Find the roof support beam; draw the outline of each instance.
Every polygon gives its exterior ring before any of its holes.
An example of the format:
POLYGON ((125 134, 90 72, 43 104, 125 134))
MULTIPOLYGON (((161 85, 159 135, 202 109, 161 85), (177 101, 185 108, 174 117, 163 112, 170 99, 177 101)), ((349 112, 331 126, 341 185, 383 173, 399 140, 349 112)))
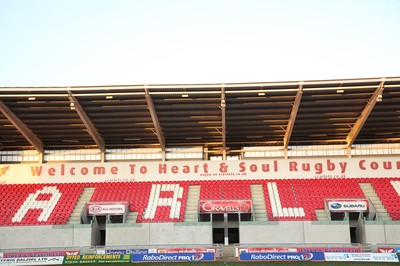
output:
POLYGON ((370 99, 367 103, 357 120, 350 131, 346 138, 346 149, 350 149, 367 119, 374 107, 378 99, 382 100, 382 95, 384 88, 384 82, 386 81, 381 81, 378 87, 373 94, 370 99))
POLYGON ((71 91, 68 91, 69 96, 68 97, 72 106, 73 106, 75 110, 81 119, 85 126, 88 132, 91 136, 95 142, 102 154, 102 162, 104 161, 105 145, 103 138, 101 137, 96 128, 89 117, 88 116, 75 96, 73 95, 71 91))
POLYGON ((159 121, 154 105, 153 101, 148 89, 146 87, 145 90, 145 96, 149 111, 155 128, 155 132, 156 134, 161 147, 162 151, 165 151, 165 139, 163 134, 161 128, 159 121))
POLYGON ((226 104, 225 93, 225 89, 223 86, 221 89, 221 106, 220 104, 221 109, 222 131, 222 150, 223 160, 226 160, 226 104))
POLYGON ((27 125, 20 120, 6 105, 1 99, 0 101, 0 110, 3 114, 25 138, 40 154, 40 161, 42 161, 42 159, 44 151, 44 145, 40 139, 29 129, 27 125))
POLYGON ((296 94, 296 95, 292 108, 288 123, 285 131, 285 135, 283 141, 284 145, 283 147, 286 151, 290 141, 290 140, 296 118, 300 104, 303 92, 303 85, 300 85, 296 94))

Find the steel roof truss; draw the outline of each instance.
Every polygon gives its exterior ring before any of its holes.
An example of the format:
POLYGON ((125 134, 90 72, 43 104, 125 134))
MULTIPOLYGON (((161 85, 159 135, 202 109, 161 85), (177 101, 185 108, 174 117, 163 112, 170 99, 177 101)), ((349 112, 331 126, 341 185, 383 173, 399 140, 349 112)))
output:
POLYGON ((381 99, 384 88, 384 82, 386 81, 381 81, 378 87, 373 94, 370 99, 367 103, 357 120, 354 124, 348 135, 346 139, 346 147, 347 149, 351 148, 351 147, 367 119, 374 107, 379 98, 381 99))
POLYGON ((145 88, 145 96, 149 111, 155 128, 155 132, 154 132, 156 135, 160 144, 162 151, 165 151, 165 139, 161 129, 160 123, 154 105, 153 100, 147 88, 145 88))
POLYGON ((72 91, 68 91, 69 95, 68 97, 70 101, 71 104, 73 104, 75 110, 81 119, 85 126, 88 132, 91 136, 95 142, 101 152, 104 153, 105 151, 105 144, 103 139, 98 132, 96 128, 89 117, 88 116, 77 99, 71 92, 72 91))
POLYGON ((44 145, 42 141, 29 129, 27 125, 20 120, 6 105, 1 99, 0 102, 0 110, 3 114, 15 127, 36 150, 42 154, 43 154, 44 150, 44 145))
POLYGON ((303 90, 302 92, 303 87, 304 86, 300 85, 297 92, 293 105, 289 119, 285 132, 285 135, 283 140, 284 146, 285 147, 282 148, 287 149, 293 129, 296 118, 300 104, 302 96, 303 90))

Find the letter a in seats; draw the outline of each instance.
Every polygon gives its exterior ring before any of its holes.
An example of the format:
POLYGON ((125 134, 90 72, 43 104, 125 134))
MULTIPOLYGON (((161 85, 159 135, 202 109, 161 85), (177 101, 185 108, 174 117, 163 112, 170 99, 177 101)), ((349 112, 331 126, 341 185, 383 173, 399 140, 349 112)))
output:
POLYGON ((183 195, 183 188, 178 184, 153 184, 151 190, 150 196, 146 210, 144 213, 143 218, 148 219, 154 219, 156 212, 157 206, 171 206, 170 213, 169 217, 172 219, 176 218, 180 219, 180 213, 182 202, 177 199, 182 199, 183 195), (166 198, 161 198, 160 195, 164 191, 169 191, 173 192, 173 196, 166 198))
POLYGON ((50 215, 57 204, 62 194, 54 185, 50 187, 46 186, 41 189, 36 191, 36 192, 29 195, 19 209, 12 219, 12 222, 21 222, 24 217, 30 209, 42 209, 42 213, 39 215, 38 220, 39 222, 43 221, 47 221, 50 215), (40 194, 51 194, 51 198, 48 200, 37 200, 40 194))

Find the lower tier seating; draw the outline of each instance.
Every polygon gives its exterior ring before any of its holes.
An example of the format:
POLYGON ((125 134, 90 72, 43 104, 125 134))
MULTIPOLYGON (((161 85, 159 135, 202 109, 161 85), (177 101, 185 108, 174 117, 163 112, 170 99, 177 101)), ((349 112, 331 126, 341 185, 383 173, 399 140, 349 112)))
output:
POLYGON ((138 213, 136 222, 140 223, 149 222, 183 222, 188 198, 188 191, 191 186, 200 186, 199 200, 252 200, 251 185, 260 185, 263 189, 266 208, 268 219, 273 221, 290 220, 317 220, 315 210, 325 209, 324 203, 326 199, 361 199, 366 198, 359 183, 370 183, 393 220, 400 220, 400 178, 342 178, 340 179, 296 179, 274 180, 238 180, 190 181, 148 182, 85 183, 57 184, 22 184, 0 185, 0 226, 62 224, 67 222, 81 195, 84 188, 89 187, 95 188, 90 202, 129 202, 129 211, 138 213))

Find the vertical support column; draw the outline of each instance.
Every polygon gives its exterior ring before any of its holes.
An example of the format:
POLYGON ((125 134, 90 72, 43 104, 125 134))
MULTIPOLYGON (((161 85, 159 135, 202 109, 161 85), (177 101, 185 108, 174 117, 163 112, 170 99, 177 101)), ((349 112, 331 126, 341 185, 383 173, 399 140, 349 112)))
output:
POLYGON ((41 164, 43 163, 44 159, 44 153, 40 152, 38 154, 38 163, 41 164))
POLYGON ((162 155, 162 162, 165 162, 166 160, 166 153, 165 149, 162 149, 161 153, 162 155))
POLYGON ((209 161, 207 160, 209 160, 208 147, 204 147, 203 152, 203 160, 209 161))
POLYGON ((229 239, 228 222, 228 213, 224 213, 224 245, 229 245, 229 239))
POLYGON ((223 86, 221 89, 221 101, 220 108, 221 106, 222 126, 222 160, 226 161, 226 107, 225 90, 223 86))

